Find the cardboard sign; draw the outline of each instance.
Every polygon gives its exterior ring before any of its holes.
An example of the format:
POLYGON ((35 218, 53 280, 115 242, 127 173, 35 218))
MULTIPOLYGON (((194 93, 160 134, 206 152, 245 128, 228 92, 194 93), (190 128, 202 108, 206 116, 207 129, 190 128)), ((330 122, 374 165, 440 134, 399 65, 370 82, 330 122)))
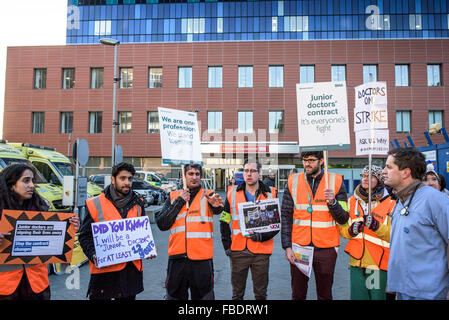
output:
POLYGON ((158 109, 160 128, 160 133, 162 157, 162 164, 173 164, 178 165, 183 164, 196 163, 203 164, 200 146, 200 139, 197 118, 197 114, 194 112, 189 112, 172 109, 163 108, 159 107, 158 109))
POLYGON ((356 143, 356 156, 363 155, 375 154, 380 155, 386 155, 388 152, 390 147, 389 144, 389 130, 373 130, 371 133, 371 130, 360 131, 355 133, 356 143))
POLYGON ((151 230, 149 218, 147 215, 142 217, 132 218, 94 223, 91 224, 97 260, 98 267, 102 267, 145 258, 152 256, 156 256, 156 249, 151 230))
POLYGON ((373 106, 370 108, 360 107, 354 109, 354 131, 356 132, 365 130, 380 129, 388 129, 388 113, 386 104, 381 106, 373 106))
POLYGON ((387 107, 387 91, 386 82, 369 82, 356 87, 355 88, 355 108, 361 108, 370 109, 373 105, 378 107, 383 106, 387 107))
POLYGON ((267 232, 280 230, 280 217, 279 198, 269 199, 254 202, 238 203, 239 219, 239 225, 243 236, 249 236, 249 231, 258 232, 267 232))
POLYGON ((70 213, 44 212, 13 210, 3 210, 2 217, 0 224, 0 232, 8 232, 12 235, 6 236, 0 248, 0 264, 29 264, 52 263, 70 263, 72 255, 75 237, 75 228, 67 221, 76 214, 70 213))
POLYGON ((297 96, 299 147, 302 151, 313 150, 323 150, 323 147, 328 150, 343 149, 349 149, 350 145, 349 124, 346 86, 346 82, 341 81, 339 82, 327 82, 315 83, 297 84, 297 96))

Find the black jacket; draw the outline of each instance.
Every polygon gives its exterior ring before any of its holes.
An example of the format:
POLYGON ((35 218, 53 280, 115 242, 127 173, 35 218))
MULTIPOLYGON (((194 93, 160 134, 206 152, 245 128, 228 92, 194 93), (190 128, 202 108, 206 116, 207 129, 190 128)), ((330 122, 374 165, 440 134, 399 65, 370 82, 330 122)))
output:
MULTIPOLYGON (((177 217, 180 212, 182 208, 187 202, 180 196, 171 204, 170 197, 167 198, 161 211, 156 214, 155 219, 158 226, 160 230, 165 231, 169 230, 175 222, 177 217)), ((189 190, 190 195, 189 206, 201 189, 201 187, 189 190)), ((208 204, 211 211, 214 215, 218 215, 223 211, 223 207, 219 207, 215 208, 208 204)), ((182 255, 170 256, 169 259, 185 258, 188 255, 184 254, 180 254, 182 255)), ((209 195, 213 196, 215 192, 213 192, 209 195)))
MULTIPOLYGON (((289 189, 287 185, 284 191, 281 210, 281 242, 284 249, 291 247, 292 243, 291 239, 293 219, 294 203, 289 189)), ((346 189, 344 183, 342 183, 341 187, 335 195, 336 203, 332 205, 327 205, 330 213, 335 221, 339 224, 343 224, 347 222, 349 218, 349 213, 342 208, 338 201, 347 201, 348 199, 346 189)), ((323 171, 315 178, 307 175, 307 180, 312 189, 313 197, 314 197, 324 173, 323 171)), ((298 192, 307 192, 305 191, 298 190, 298 192)))
MULTIPOLYGON (((124 270, 115 272, 92 274, 90 280, 87 295, 93 296, 91 297, 108 299, 112 298, 133 296, 143 291, 143 273, 135 268, 132 262, 128 262, 124 270)), ((86 214, 83 220, 78 238, 84 253, 88 259, 92 262, 95 254, 95 249, 91 225, 94 222, 87 206, 86 207, 86 214)), ((134 192, 130 201, 122 210, 116 207, 122 218, 126 218, 128 213, 137 203, 141 208, 141 214, 145 216, 145 209, 143 200, 134 192)), ((103 191, 106 198, 113 203, 108 186, 103 191)))
MULTIPOLYGON (((223 246, 225 251, 231 249, 232 237, 232 231, 230 226, 227 222, 220 221, 220 228, 223 246)), ((266 241, 271 239, 279 233, 279 230, 275 231, 258 233, 256 238, 262 242, 266 241)), ((267 194, 271 192, 270 188, 263 183, 263 182, 259 180, 259 188, 256 192, 255 197, 256 199, 262 193, 266 198, 267 194)), ((230 213, 230 205, 228 199, 226 199, 224 210, 225 212, 230 213)), ((246 190, 246 183, 244 182, 237 186, 237 191, 246 190)), ((246 200, 246 193, 245 198, 246 200)))

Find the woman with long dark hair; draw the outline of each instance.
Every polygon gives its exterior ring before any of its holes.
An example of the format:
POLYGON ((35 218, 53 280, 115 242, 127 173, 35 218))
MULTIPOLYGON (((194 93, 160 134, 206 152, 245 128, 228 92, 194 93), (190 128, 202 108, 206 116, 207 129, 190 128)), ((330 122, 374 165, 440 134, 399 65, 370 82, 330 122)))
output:
MULTIPOLYGON (((29 265, 31 264, 14 265, 0 264, 0 300, 46 300, 50 299, 50 289, 49 285, 47 265, 43 264, 29 265)), ((12 164, 3 169, 0 175, 0 217, 1 219, 3 209, 34 211, 48 211, 48 207, 42 198, 37 194, 33 183, 35 175, 34 168, 24 164, 12 164)), ((74 226, 76 230, 79 228, 79 217, 73 217, 68 221, 74 226)), ((11 234, 5 233, 0 232, 0 246, 5 238, 11 234)))

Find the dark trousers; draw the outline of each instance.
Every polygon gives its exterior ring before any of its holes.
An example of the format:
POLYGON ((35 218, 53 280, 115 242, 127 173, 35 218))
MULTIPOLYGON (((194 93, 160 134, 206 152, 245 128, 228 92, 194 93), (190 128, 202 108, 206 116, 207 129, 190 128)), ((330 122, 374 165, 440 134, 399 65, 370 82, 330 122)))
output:
MULTIPOLYGON (((315 248, 313 259, 313 269, 316 282, 317 300, 332 300, 332 289, 334 272, 337 256, 336 248, 315 248)), ((294 265, 290 264, 291 272, 292 300, 305 300, 307 296, 308 284, 309 278, 305 275, 294 265)))
POLYGON ((166 297, 167 300, 188 300, 188 292, 190 288, 191 300, 214 300, 214 276, 213 263, 212 259, 208 260, 191 260, 187 258, 182 258, 178 259, 169 259, 167 272, 166 287, 167 292, 166 297))
POLYGON ((256 254, 251 252, 247 249, 241 251, 231 251, 230 257, 231 269, 232 297, 233 300, 243 300, 246 287, 247 278, 249 269, 251 269, 254 296, 256 300, 266 300, 267 296, 267 291, 269 276, 269 262, 270 254, 256 254))

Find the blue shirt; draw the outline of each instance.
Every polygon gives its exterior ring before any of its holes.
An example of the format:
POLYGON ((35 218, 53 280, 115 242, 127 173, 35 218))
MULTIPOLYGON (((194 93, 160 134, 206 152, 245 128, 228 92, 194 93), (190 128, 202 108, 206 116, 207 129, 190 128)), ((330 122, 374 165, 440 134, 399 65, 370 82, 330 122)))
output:
POLYGON ((429 186, 423 186, 417 190, 409 209, 409 214, 405 216, 400 214, 401 209, 408 204, 410 197, 402 204, 399 199, 391 220, 392 227, 391 231, 390 252, 387 277, 387 291, 396 292, 423 299, 445 299, 449 289, 449 275, 447 249, 449 236, 449 198, 444 194, 429 186))
POLYGON ((255 197, 256 196, 252 194, 245 189, 245 194, 247 201, 247 202, 251 202, 254 201, 255 197))

